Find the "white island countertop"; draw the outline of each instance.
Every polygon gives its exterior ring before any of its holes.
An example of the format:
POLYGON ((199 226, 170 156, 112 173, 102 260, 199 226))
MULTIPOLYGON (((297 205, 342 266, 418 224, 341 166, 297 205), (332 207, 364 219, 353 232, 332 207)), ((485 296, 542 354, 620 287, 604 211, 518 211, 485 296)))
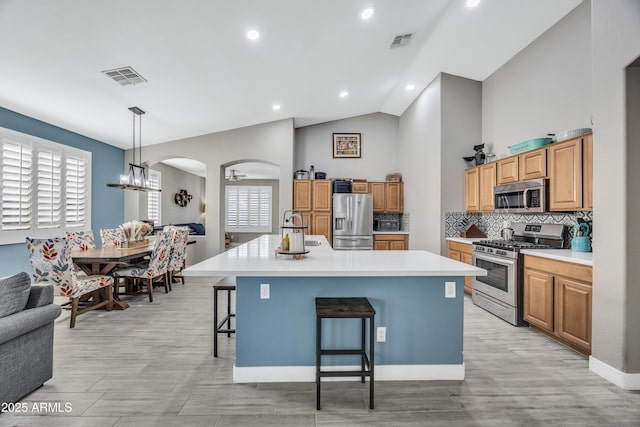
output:
POLYGON ((371 276, 483 276, 487 274, 486 270, 459 262, 422 250, 395 251, 351 250, 333 250, 324 236, 305 236, 305 241, 315 240, 320 242, 320 246, 306 246, 309 251, 304 258, 295 260, 286 255, 275 255, 275 251, 280 242, 280 235, 265 235, 187 268, 182 272, 186 276, 247 276, 251 277, 264 276, 278 277, 282 276, 301 277, 371 276))

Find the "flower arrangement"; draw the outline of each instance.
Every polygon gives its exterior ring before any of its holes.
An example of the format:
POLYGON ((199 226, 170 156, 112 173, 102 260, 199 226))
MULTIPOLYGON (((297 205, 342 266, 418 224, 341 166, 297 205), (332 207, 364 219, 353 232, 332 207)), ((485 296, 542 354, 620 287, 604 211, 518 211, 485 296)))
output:
POLYGON ((153 231, 153 227, 147 223, 140 221, 129 221, 119 226, 122 230, 125 236, 127 241, 136 241, 143 240, 145 236, 149 234, 153 231))

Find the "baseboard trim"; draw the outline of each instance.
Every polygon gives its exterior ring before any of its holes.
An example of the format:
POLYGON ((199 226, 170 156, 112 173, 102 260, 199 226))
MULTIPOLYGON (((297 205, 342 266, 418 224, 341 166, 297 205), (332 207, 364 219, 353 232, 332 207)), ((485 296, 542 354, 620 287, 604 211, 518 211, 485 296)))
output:
MULTIPOLYGON (((465 363, 457 365, 381 365, 375 367, 375 381, 409 381, 450 380, 465 380, 465 363)), ((315 382, 315 366, 284 366, 238 367, 234 365, 233 370, 233 382, 238 383, 271 382, 315 382)), ((351 366, 324 366, 322 370, 353 370, 360 369, 359 365, 351 366)), ((322 381, 332 381, 359 380, 359 377, 346 378, 342 377, 328 377, 322 381)))
POLYGON ((625 373, 591 356, 589 358, 589 370, 621 388, 627 390, 640 390, 640 373, 625 373))

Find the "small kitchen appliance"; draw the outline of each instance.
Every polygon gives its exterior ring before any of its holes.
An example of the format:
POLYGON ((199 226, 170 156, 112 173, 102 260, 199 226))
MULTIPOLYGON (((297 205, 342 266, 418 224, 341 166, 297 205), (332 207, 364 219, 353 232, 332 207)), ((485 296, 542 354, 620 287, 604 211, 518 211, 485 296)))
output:
POLYGON ((484 240, 472 243, 472 251, 473 265, 487 270, 487 276, 474 276, 472 298, 473 303, 514 325, 519 326, 524 324, 523 315, 523 259, 522 250, 533 249, 560 249, 564 248, 565 225, 559 224, 538 224, 514 223, 510 225, 513 230, 512 240, 484 240))
POLYGON ((400 221, 396 219, 374 219, 374 231, 386 231, 395 232, 399 231, 400 227, 400 221))
POLYGON ((591 252, 592 248, 591 246, 591 242, 589 238, 590 228, 587 222, 583 222, 575 226, 574 231, 574 236, 571 241, 571 250, 578 252, 591 252))
POLYGON ((334 180, 333 183, 333 193, 351 193, 352 191, 352 184, 351 180, 348 180, 344 179, 342 180, 334 180))

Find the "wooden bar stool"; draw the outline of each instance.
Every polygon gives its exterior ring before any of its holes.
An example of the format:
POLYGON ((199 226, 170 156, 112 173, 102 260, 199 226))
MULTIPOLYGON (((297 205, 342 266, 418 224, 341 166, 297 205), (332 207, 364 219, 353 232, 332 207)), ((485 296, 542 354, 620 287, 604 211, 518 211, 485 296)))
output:
POLYGON ((369 408, 374 410, 374 344, 375 340, 374 327, 375 311, 367 298, 356 297, 354 298, 316 298, 316 372, 317 410, 321 410, 321 377, 347 377, 360 376, 363 384, 367 375, 370 379, 369 398, 369 408), (361 347, 357 349, 322 349, 322 320, 328 318, 361 318, 361 347), (321 359, 322 355, 361 355, 361 369, 353 371, 321 371, 321 359), (369 357, 366 352, 366 319, 369 319, 369 357))
POLYGON ((218 357, 218 334, 222 334, 226 333, 229 338, 231 333, 235 333, 235 328, 231 329, 231 318, 236 317, 236 313, 231 313, 231 292, 236 290, 235 284, 231 284, 226 280, 222 280, 220 283, 213 286, 214 292, 214 357, 218 357), (224 318, 218 320, 218 292, 222 292, 226 291, 227 295, 227 313, 224 318), (226 323, 226 329, 224 327, 226 323))

